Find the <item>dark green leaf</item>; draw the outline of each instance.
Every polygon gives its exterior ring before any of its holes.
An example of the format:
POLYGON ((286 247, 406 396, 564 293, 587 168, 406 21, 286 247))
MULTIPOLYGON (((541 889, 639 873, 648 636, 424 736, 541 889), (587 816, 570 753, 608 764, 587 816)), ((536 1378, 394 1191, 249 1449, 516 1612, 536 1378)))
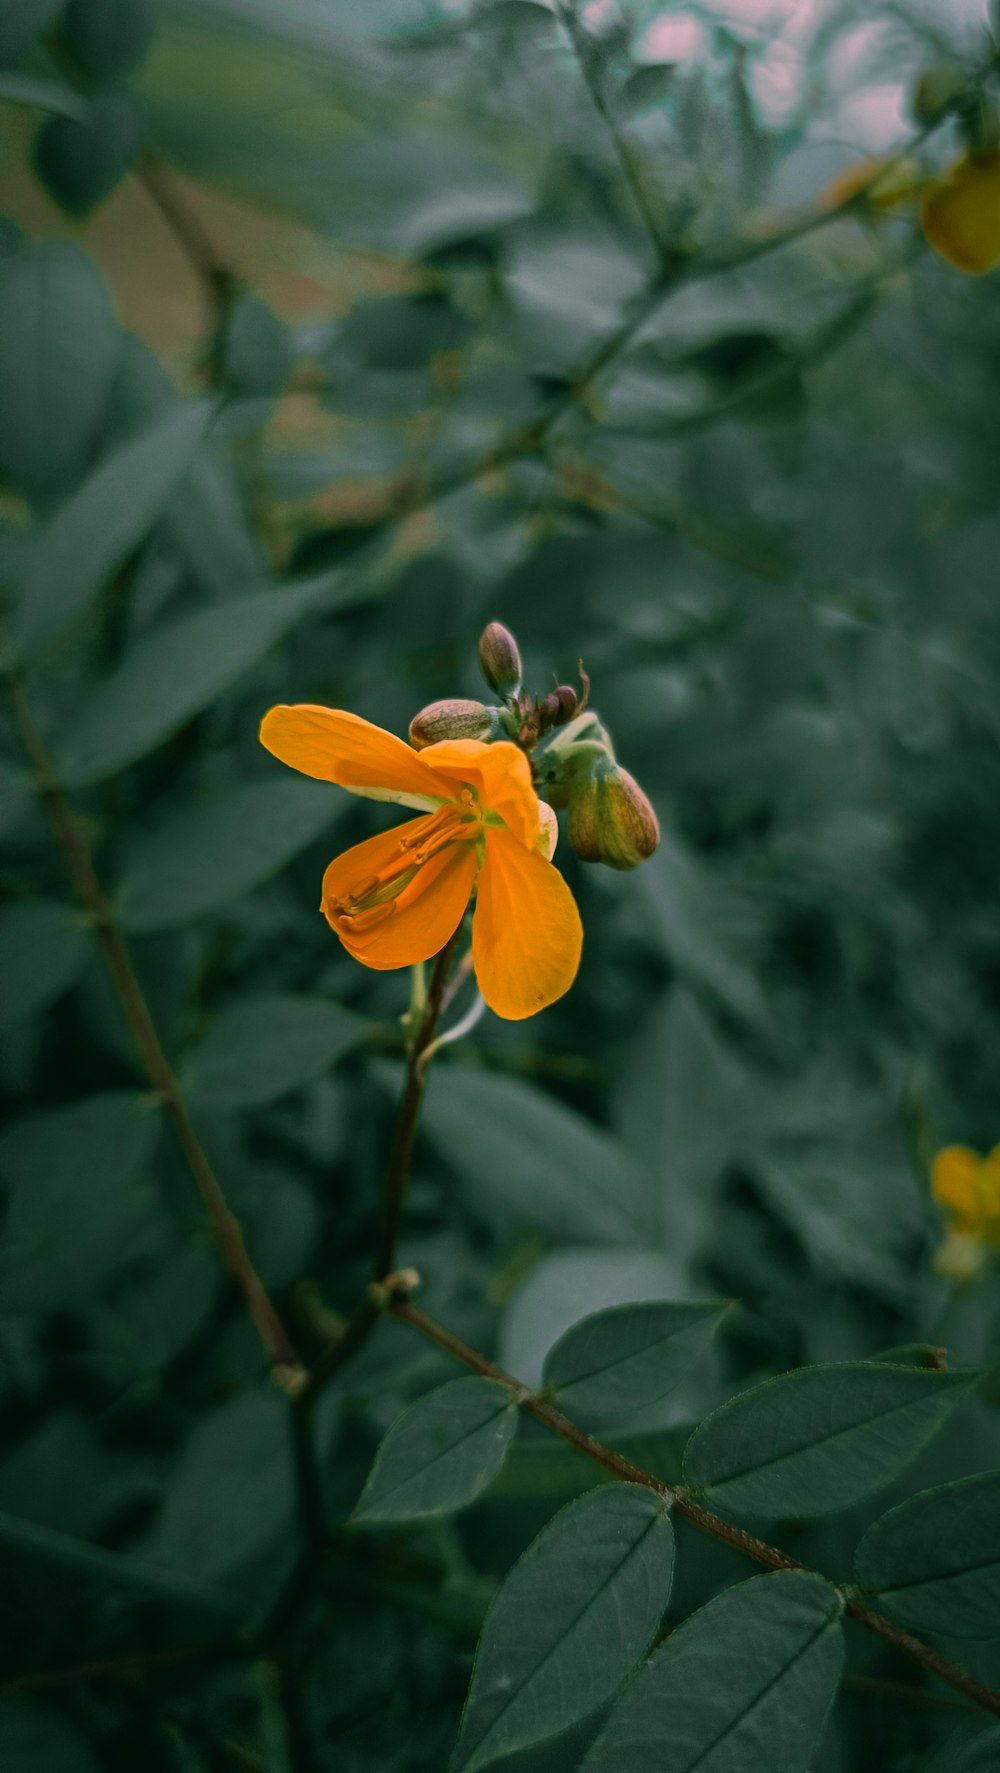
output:
POLYGON ((222 1012, 190 1059, 184 1079, 190 1102, 220 1109, 250 1108, 270 1101, 318 1077, 365 1036, 368 1026, 364 1019, 332 1002, 288 993, 255 997, 245 996, 230 1009, 222 1012))
POLYGON ((93 691, 61 753, 59 768, 63 780, 73 787, 96 782, 140 758, 184 724, 257 662, 284 633, 332 592, 331 580, 323 578, 297 585, 261 591, 221 607, 187 616, 139 641, 120 668, 93 691))
POLYGON ((79 912, 57 902, 39 899, 0 908, 0 977, 4 983, 0 999, 0 1034, 48 1004, 72 987, 90 958, 92 941, 79 912))
POLYGON ((538 1090, 519 1081, 485 1072, 453 1069, 431 1081, 424 1122, 427 1135, 454 1166, 474 1200, 564 1239, 574 1237, 639 1242, 649 1234, 654 1218, 651 1190, 620 1144, 605 1131, 538 1090))
MULTIPOLYGON (((0 69, 0 98, 79 119, 85 119, 89 111, 88 102, 70 87, 49 79, 0 69)), ((0 40, 4 23, 0 22, 0 40)))
POLYGON ((707 1493, 714 1508, 775 1518, 782 1515, 814 1516, 835 1511, 886 1485, 908 1465, 961 1399, 976 1376, 965 1373, 937 1373, 858 1362, 804 1368, 763 1382, 733 1399, 709 1416, 694 1433, 685 1454, 684 1481, 707 1493))
POLYGON ((929 1773, 994 1773, 1000 1762, 1000 1725, 981 1716, 967 1719, 954 1730, 939 1754, 934 1757, 929 1767, 929 1773))
POLYGON ((450 1514, 474 1501, 501 1470, 518 1421, 515 1401, 507 1388, 487 1378, 458 1378, 410 1406, 392 1426, 381 1445, 353 1518, 362 1525, 450 1514))
POLYGON ((294 367, 294 351, 288 330, 269 307, 257 296, 245 296, 236 304, 225 333, 224 363, 227 380, 237 392, 250 397, 275 395, 281 392, 294 367))
POLYGON ((0 16, 0 59, 13 62, 45 31, 54 23, 66 0, 5 0, 0 16))
POLYGON ((62 1773, 101 1773, 101 1764, 86 1739, 70 1721, 51 1708, 25 1697, 11 1695, 0 1699, 0 1762, 6 1773, 62 1773))
POLYGON ((201 402, 173 409, 99 467, 37 536, 29 561, 15 623, 15 643, 21 656, 28 656, 44 647, 83 614, 91 600, 157 521, 198 448, 214 410, 212 403, 201 402))
POLYGON ((271 1387, 246 1390, 202 1417, 168 1480, 164 1508, 142 1546, 141 1557, 152 1568, 249 1597, 279 1581, 295 1551, 292 1523, 295 1490, 287 1402, 271 1387))
POLYGON ((803 1773, 812 1763, 839 1680, 843 1661, 840 1598, 828 1583, 808 1573, 778 1572, 737 1584, 686 1620, 646 1664, 613 1711, 580 1773, 646 1773, 654 1767, 677 1773, 803 1773))
POLYGON ((82 1300, 131 1261, 162 1246, 164 1226, 162 1209, 147 1172, 159 1129, 159 1119, 150 1104, 126 1092, 106 1092, 70 1106, 24 1116, 10 1123, 0 1137, 0 1175, 8 1191, 8 1206, 0 1237, 0 1298, 6 1311, 49 1310, 82 1300))
POLYGON ((958 1637, 995 1637, 1000 1635, 1000 1471, 969 1476, 914 1495, 872 1524, 856 1553, 855 1579, 871 1596, 873 1605, 916 1632, 939 1632, 958 1637))
POLYGON ((673 1564, 673 1531, 664 1505, 652 1493, 634 1486, 607 1486, 570 1503, 547 1526, 510 1572, 492 1603, 481 1635, 455 1756, 456 1771, 475 1773, 507 1754, 554 1735, 594 1710, 616 1690, 648 1647, 669 1598, 673 1564))
POLYGON ((155 34, 156 14, 152 0, 70 0, 60 26, 63 41, 80 68, 93 79, 100 82, 112 82, 130 74, 145 60, 155 34))
POLYGON ((103 283, 86 256, 67 242, 49 240, 12 265, 0 283, 0 383, 5 391, 0 407, 0 460, 13 482, 33 500, 49 499, 64 492, 85 464, 102 419, 120 357, 122 338, 103 283))
POLYGON ((287 774, 266 780, 251 780, 189 800, 166 819, 143 834, 135 844, 115 901, 122 925, 137 932, 175 928, 224 909, 277 872, 326 828, 331 831, 331 849, 336 847, 332 833, 344 809, 344 799, 322 786, 287 774))
POLYGON ((86 215, 113 192, 128 170, 143 140, 144 116, 135 99, 128 92, 102 92, 93 99, 84 118, 62 115, 52 117, 43 124, 34 142, 34 166, 47 192, 65 212, 74 217, 86 215))
POLYGON ((617 1306, 592 1314, 570 1328, 552 1348, 544 1364, 543 1385, 557 1392, 559 1407, 574 1419, 610 1418, 640 1410, 668 1395, 707 1346, 729 1308, 724 1301, 695 1302, 657 1302, 617 1306))

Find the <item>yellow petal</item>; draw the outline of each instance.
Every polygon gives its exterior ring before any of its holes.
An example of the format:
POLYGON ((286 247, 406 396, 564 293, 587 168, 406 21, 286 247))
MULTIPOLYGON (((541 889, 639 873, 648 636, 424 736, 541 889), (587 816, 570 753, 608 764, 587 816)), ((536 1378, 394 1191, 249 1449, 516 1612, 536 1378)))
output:
POLYGON ((485 860, 480 873, 473 929, 473 961, 480 991, 491 1009, 502 1018, 518 1020, 539 1012, 563 995, 571 986, 578 970, 582 944, 582 927, 574 899, 560 873, 535 848, 527 849, 510 831, 495 827, 487 831, 485 860))
POLYGON ((932 1170, 932 1191, 936 1200, 963 1219, 969 1221, 978 1219, 980 1212, 980 1194, 979 1179, 983 1164, 980 1154, 970 1148, 959 1146, 950 1146, 939 1151, 935 1157, 932 1170))
POLYGON ((953 167, 948 178, 927 192, 921 205, 921 221, 927 241, 944 259, 962 271, 975 275, 987 272, 1000 262, 1000 152, 979 156, 967 155, 953 167))
POLYGON ((437 776, 414 750, 394 735, 353 714, 316 705, 278 706, 271 709, 261 722, 260 739, 267 749, 290 767, 312 777, 331 782, 369 798, 389 800, 431 810, 452 796, 451 782, 437 776))
POLYGON ((539 801, 532 784, 531 767, 526 754, 513 744, 505 741, 488 744, 474 740, 444 740, 421 751, 421 759, 447 778, 467 783, 476 789, 483 806, 499 815, 521 843, 530 849, 535 846, 539 833, 539 801))
POLYGON ((374 970, 390 970, 426 960, 438 953, 457 929, 471 895, 477 867, 476 845, 468 841, 447 846, 420 867, 401 893, 375 909, 352 918, 337 914, 338 902, 369 892, 375 883, 388 875, 407 858, 406 841, 431 821, 427 819, 416 819, 360 843, 336 858, 326 869, 323 880, 321 909, 343 944, 355 958, 374 970))

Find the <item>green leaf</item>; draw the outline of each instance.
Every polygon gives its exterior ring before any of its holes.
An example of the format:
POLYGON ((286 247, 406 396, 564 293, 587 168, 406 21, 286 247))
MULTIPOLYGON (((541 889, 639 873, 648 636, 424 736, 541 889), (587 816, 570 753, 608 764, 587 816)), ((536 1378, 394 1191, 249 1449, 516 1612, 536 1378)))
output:
POLYGON ((714 1508, 775 1518, 784 1514, 808 1517, 833 1512, 886 1485, 906 1467, 944 1421, 976 1376, 968 1373, 938 1373, 857 1362, 808 1367, 764 1381, 721 1406, 696 1429, 685 1453, 684 1478, 699 1492, 707 1492, 714 1508))
POLYGON ((1000 1471, 972 1475, 916 1494, 880 1518, 869 1529, 856 1552, 855 1578, 877 1607, 915 1632, 940 1632, 957 1637, 991 1638, 1000 1632, 1000 1471))
POLYGON ((292 1523, 295 1490, 287 1402, 272 1388, 264 1386, 244 1391, 201 1418, 168 1479, 163 1509, 142 1545, 141 1556, 148 1565, 194 1581, 206 1582, 246 1599, 259 1595, 259 1585, 276 1588, 296 1551, 292 1523))
MULTIPOLYGON (((84 120, 89 112, 89 103, 70 87, 52 80, 2 69, 0 73, 0 99, 33 107, 84 120)), ((0 22, 0 38, 4 27, 0 22)))
POLYGON ((0 1297, 5 1311, 52 1310, 84 1300, 131 1261, 162 1246, 164 1221, 159 1199, 147 1173, 159 1131, 159 1118, 146 1102, 127 1092, 106 1092, 70 1106, 29 1114, 11 1122, 0 1137, 0 1175, 8 1191, 7 1211, 0 1236, 0 1297))
POLYGON ((218 1109, 234 1109, 261 1105, 313 1080, 364 1038, 369 1026, 364 1019, 337 1004, 317 998, 287 994, 273 994, 256 997, 246 995, 216 1018, 208 1034, 192 1055, 185 1071, 185 1086, 190 1102, 218 1109))
POLYGON ((30 556, 15 622, 15 647, 26 658, 51 642, 84 613, 89 603, 158 520, 204 437, 215 404, 202 402, 177 407, 103 463, 39 533, 30 556))
POLYGON ((581 1773, 648 1773, 653 1767, 674 1773, 791 1773, 804 1773, 811 1767, 840 1678, 843 1659, 840 1599, 831 1586, 813 1574, 780 1571, 737 1584, 688 1618, 652 1657, 626 1691, 582 1765, 581 1773))
POLYGON ((143 111, 129 92, 111 91, 99 93, 91 102, 84 119, 63 114, 51 117, 41 126, 33 146, 34 167, 46 191, 65 212, 74 217, 85 216, 111 194, 127 172, 142 143, 145 125, 143 111))
POLYGON ((61 494, 84 467, 103 417, 121 354, 122 338, 103 283, 86 256, 67 242, 48 241, 14 263, 0 282, 0 383, 5 391, 0 407, 0 460, 14 484, 37 502, 61 494))
POLYGON ((112 82, 133 73, 143 62, 151 46, 156 30, 156 12, 151 0, 70 0, 61 23, 61 36, 67 48, 80 68, 93 79, 100 82, 112 82))
POLYGON ((935 1756, 929 1767, 929 1773, 994 1773, 1000 1762, 1000 1724, 981 1717, 967 1719, 955 1729, 939 1754, 935 1756))
POLYGON ((241 395, 264 397, 281 393, 294 367, 294 351, 288 330, 273 311, 258 296, 246 295, 237 303, 227 326, 224 344, 224 364, 227 380, 241 395))
POLYGON ((54 901, 39 899, 0 908, 0 977, 4 982, 0 1000, 0 1035, 26 1017, 46 1007, 74 984, 90 958, 91 940, 78 911, 54 901))
POLYGON ((0 12, 0 60, 14 62, 45 31, 54 23, 65 0, 6 0, 0 12))
POLYGON ((69 1720, 53 1709, 16 1695, 9 1695, 0 1700, 0 1764, 8 1773, 77 1773, 101 1773, 101 1765, 87 1740, 69 1720))
POLYGON ((452 1163, 478 1207, 485 1202, 506 1218, 512 1213, 518 1220, 565 1240, 574 1236, 618 1243, 642 1241, 651 1234, 654 1218, 650 1187, 619 1143, 605 1131, 527 1083, 487 1072, 452 1068, 432 1080, 424 1115, 424 1130, 440 1152, 452 1163))
POLYGON ((100 781, 141 757, 191 719, 253 665, 308 612, 330 595, 333 579, 324 577, 301 584, 260 591, 224 606, 189 615, 144 637, 111 676, 95 687, 59 757, 58 771, 66 785, 81 786, 100 781))
POLYGON ((343 798, 320 784, 287 775, 240 783, 189 800, 137 839, 116 896, 116 911, 124 928, 148 933, 178 927, 226 908, 281 869, 325 829, 332 831, 344 810, 343 798))
POLYGON ((556 1393, 559 1407, 574 1419, 609 1418, 638 1411, 663 1399, 680 1381, 710 1341, 729 1307, 726 1302, 656 1302, 612 1307, 582 1319, 562 1336, 546 1357, 542 1384, 556 1393))
POLYGON ((517 1425, 516 1403, 507 1387, 486 1378, 468 1377, 454 1380, 413 1404, 393 1423, 381 1445, 353 1518, 361 1524, 391 1522, 450 1514, 474 1501, 501 1470, 517 1425))
POLYGON ((673 1532, 668 1513, 658 1497, 636 1486, 609 1486, 590 1493, 565 1507, 532 1543, 508 1575, 493 1600, 482 1631, 455 1754, 455 1773, 475 1773, 503 1756, 554 1735, 591 1713, 615 1691, 647 1649, 669 1598, 673 1565, 673 1532))

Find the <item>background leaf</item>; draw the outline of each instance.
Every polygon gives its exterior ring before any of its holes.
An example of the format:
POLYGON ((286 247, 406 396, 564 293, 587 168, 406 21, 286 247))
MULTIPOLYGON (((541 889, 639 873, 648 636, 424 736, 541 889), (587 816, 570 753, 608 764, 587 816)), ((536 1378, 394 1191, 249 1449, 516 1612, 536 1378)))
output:
POLYGON ((84 925, 81 914, 72 907, 52 901, 38 900, 28 903, 10 905, 0 910, 0 975, 3 979, 3 993, 0 999, 0 1033, 49 1004, 74 984, 91 958, 92 939, 84 925))
POLYGON ((278 994, 246 1000, 217 1016, 208 1033, 191 1056, 186 1072, 186 1089, 191 1102, 219 1109, 253 1107, 270 1101, 322 1074, 363 1038, 368 1029, 363 1019, 337 1005, 305 996, 278 994))

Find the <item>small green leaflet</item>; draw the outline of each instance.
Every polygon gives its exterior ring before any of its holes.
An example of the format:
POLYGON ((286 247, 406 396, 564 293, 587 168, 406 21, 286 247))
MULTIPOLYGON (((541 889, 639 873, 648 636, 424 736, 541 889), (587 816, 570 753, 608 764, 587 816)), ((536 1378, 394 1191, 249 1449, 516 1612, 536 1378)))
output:
POLYGON ((943 1632, 957 1637, 992 1638, 1000 1636, 1000 1470, 967 1477, 915 1494, 871 1525, 856 1553, 855 1577, 875 1606, 911 1630, 943 1632))
POLYGON ((26 1017, 42 1009, 69 989, 84 970, 91 953, 91 939, 80 915, 70 906, 42 899, 9 905, 0 910, 0 1034, 26 1017))
POLYGON ((370 1026, 361 1016, 319 997, 278 993, 245 999, 219 1015, 191 1058, 184 1074, 185 1093, 192 1104, 225 1110, 261 1105, 313 1080, 362 1039, 370 1026))
POLYGON ((145 755, 203 709, 253 665, 306 614, 330 596, 340 575, 326 575, 305 583, 263 590, 216 608, 199 611, 151 632, 135 645, 120 667, 93 689, 58 759, 57 768, 63 783, 76 787, 98 782, 145 755))
POLYGON ((99 466, 44 527, 34 541, 14 623, 14 647, 22 660, 38 653, 83 615, 93 598, 158 520, 204 437, 215 406, 211 401, 176 407, 99 466))
POLYGON ((556 1343, 544 1361, 543 1387, 556 1393, 560 1409, 575 1418, 600 1417, 604 1419, 638 1411, 666 1396, 679 1382, 710 1341, 729 1306, 724 1302, 653 1302, 615 1306, 590 1315, 571 1327, 556 1343))
POLYGON ((517 1424, 516 1403, 507 1387, 483 1377, 458 1378, 412 1404, 393 1424, 382 1443, 353 1518, 364 1525, 448 1514, 471 1503, 489 1484, 502 1467, 517 1424))
POLYGON ((512 1569, 493 1600, 482 1631, 453 1763, 453 1773, 475 1773, 514 1751, 557 1734, 596 1709, 611 1696, 647 1650, 669 1599, 673 1567, 673 1531, 666 1508, 654 1494, 637 1486, 604 1486, 567 1505, 543 1530, 512 1569))
POLYGON ((614 1710, 581 1768, 582 1773, 702 1773, 802 1773, 811 1766, 839 1680, 843 1661, 840 1599, 831 1586, 813 1574, 781 1571, 739 1583, 689 1617, 644 1666, 614 1710))
POLYGON ((968 1373, 940 1373, 855 1361, 805 1368, 765 1381, 729 1401, 698 1426, 688 1444, 684 1464, 684 1481, 710 1497, 712 1507, 774 1518, 784 1515, 814 1516, 836 1511, 885 1485, 901 1471, 934 1434, 976 1377, 968 1373))

